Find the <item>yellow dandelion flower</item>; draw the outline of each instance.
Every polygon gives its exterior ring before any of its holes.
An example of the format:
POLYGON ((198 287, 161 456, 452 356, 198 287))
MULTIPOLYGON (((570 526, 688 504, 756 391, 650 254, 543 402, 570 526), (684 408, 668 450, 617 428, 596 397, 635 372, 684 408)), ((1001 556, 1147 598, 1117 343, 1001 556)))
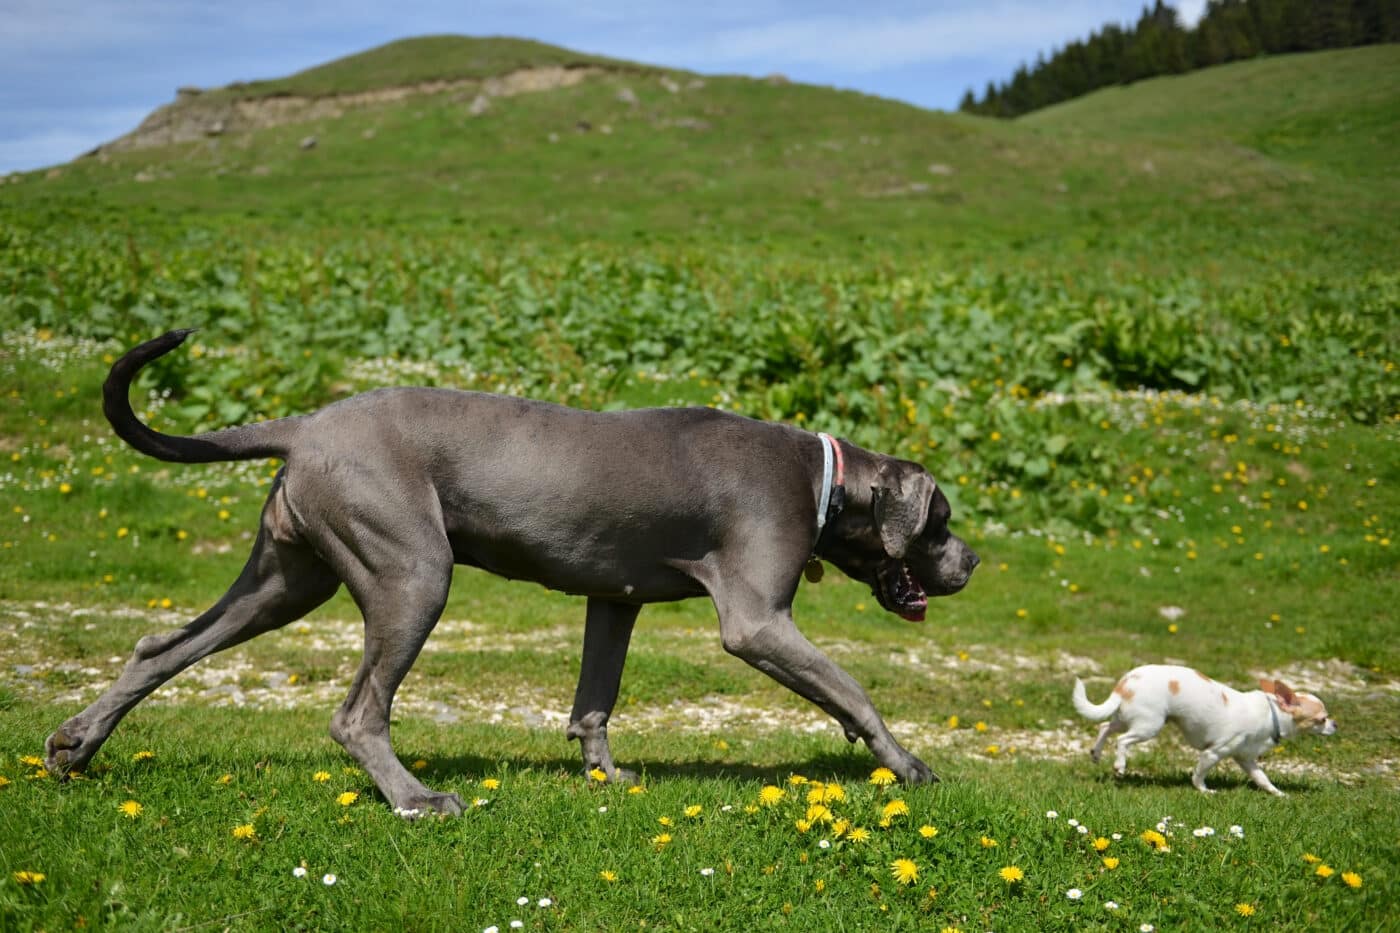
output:
POLYGON ((1310 864, 1315 864, 1321 861, 1320 857, 1310 853, 1306 853, 1301 857, 1304 861, 1310 864))
POLYGON ((985 733, 988 729, 987 724, 983 721, 978 720, 974 725, 974 730, 979 733, 985 733))
POLYGON ((952 715, 948 717, 947 723, 947 727, 954 730, 959 727, 959 717, 956 715, 952 715))
POLYGON ((1237 903, 1234 908, 1236 913, 1243 917, 1249 917, 1254 915, 1256 910, 1251 904, 1245 903, 1237 903))
POLYGON ((21 763, 27 766, 36 768, 41 767, 44 765, 43 759, 34 755, 25 755, 19 759, 21 763))
POLYGON ((809 789, 806 795, 806 799, 809 804, 819 804, 823 801, 824 789, 825 785, 818 782, 814 782, 809 785, 809 789))
POLYGON ((673 825, 673 821, 671 817, 667 816, 663 816, 658 818, 658 823, 665 827, 669 827, 673 825))
POLYGON ((791 774, 788 780, 789 785, 796 787, 808 783, 808 780, 804 776, 797 774, 791 774))
POLYGON ((1096 851, 1101 852, 1107 849, 1111 845, 1111 841, 1107 838, 1103 837, 1094 838, 1092 845, 1096 851))
POLYGON ((13 877, 17 884, 25 886, 29 886, 39 884, 46 880, 46 875, 40 872, 22 870, 13 872, 13 877))
POLYGON ((999 875, 1003 880, 1009 884, 1014 884, 1024 879, 1024 873, 1018 866, 1006 866, 999 870, 999 875))
POLYGON ((936 827, 927 824, 920 827, 918 831, 921 836, 926 839, 931 839, 937 836, 939 831, 936 827))
POLYGON ((216 780, 216 784, 223 785, 227 785, 231 783, 233 779, 233 775, 230 773, 225 773, 216 780))
POLYGON ((616 872, 611 870, 603 870, 599 872, 599 878, 605 882, 612 883, 618 881, 618 876, 616 872))
POLYGON ((591 779, 598 782, 606 782, 607 778, 607 774, 602 769, 594 768, 589 771, 588 774, 591 779))
POLYGON ((118 806, 119 812, 131 819, 135 819, 141 815, 144 809, 141 803, 134 800, 127 800, 118 806))
POLYGON ((847 839, 854 844, 867 842, 871 838, 871 834, 869 830, 861 827, 855 827, 850 830, 847 835, 847 839))
POLYGON ((890 865, 891 874, 898 883, 905 886, 913 885, 918 879, 918 866, 914 861, 906 858, 900 858, 893 861, 890 865))
POLYGON ((896 781, 896 777, 891 769, 884 767, 879 767, 872 772, 869 781, 870 784, 882 787, 891 785, 896 781))
POLYGON ((1155 849, 1159 851, 1163 851, 1167 849, 1167 842, 1163 834, 1155 830, 1148 829, 1142 832, 1140 835, 1141 840, 1155 849))
POLYGON ((1314 873, 1319 877, 1325 879, 1330 877, 1336 872, 1332 868, 1325 864, 1320 864, 1314 873))
POLYGON ((840 784, 830 783, 823 786, 822 802, 826 803, 837 802, 843 802, 847 799, 843 788, 840 784))
POLYGON ((824 892, 826 885, 825 879, 817 879, 814 883, 814 890, 818 893, 824 892))
POLYGON ((0 790, 7 786, 11 783, 9 779, 2 775, 0 775, 0 790))
POLYGON ((774 806, 781 802, 786 796, 786 792, 777 786, 771 785, 766 785, 759 791, 759 803, 765 806, 774 806))
POLYGON ((896 816, 907 816, 909 813, 909 809, 906 803, 901 799, 895 799, 886 803, 882 809, 882 817, 886 819, 890 819, 896 816))
POLYGON ((1362 877, 1357 873, 1349 870, 1341 875, 1342 881, 1349 887, 1355 889, 1361 888, 1363 883, 1362 877))
POLYGON ((832 822, 834 818, 829 808, 821 804, 814 804, 807 809, 805 818, 809 823, 813 823, 821 822, 828 823, 832 822))
POLYGON ((325 783, 329 781, 332 775, 326 771, 322 770, 314 773, 312 777, 312 780, 318 783, 325 783))
POLYGON ((831 831, 834 837, 839 838, 843 836, 851 827, 850 821, 844 819, 840 819, 833 823, 831 827, 831 831))
POLYGON ((998 845, 997 841, 993 838, 983 835, 980 839, 981 846, 985 848, 992 848, 998 845))
POLYGON ((641 785, 633 785, 628 788, 628 794, 634 795, 646 793, 646 788, 641 785))
POLYGON ((251 823, 235 826, 232 831, 233 838, 241 840, 249 840, 255 837, 256 833, 255 827, 251 823))
POLYGON ((143 750, 133 754, 132 759, 133 762, 139 762, 152 759, 156 756, 153 751, 143 750))
POLYGON ((688 818, 694 819, 701 815, 703 809, 701 805, 689 805, 684 810, 684 815, 688 818))
POLYGON ((1115 869, 1120 865, 1120 860, 1115 857, 1106 857, 1102 859, 1103 866, 1110 871, 1115 869))
POLYGON ((359 796, 358 792, 347 791, 340 794, 336 799, 338 804, 345 807, 350 806, 356 802, 359 796))
POLYGON ((418 771, 426 769, 428 765, 428 761, 425 759, 418 759, 413 762, 411 766, 413 770, 418 771))
POLYGON ((490 790, 497 790, 501 785, 500 780, 493 778, 487 778, 480 781, 480 786, 485 789, 490 790))
POLYGON ((810 829, 812 824, 808 820, 800 819, 795 821, 795 827, 799 833, 806 834, 810 829))
POLYGON ((651 843, 659 849, 669 844, 672 840, 671 834, 665 833, 661 833, 651 838, 651 843))

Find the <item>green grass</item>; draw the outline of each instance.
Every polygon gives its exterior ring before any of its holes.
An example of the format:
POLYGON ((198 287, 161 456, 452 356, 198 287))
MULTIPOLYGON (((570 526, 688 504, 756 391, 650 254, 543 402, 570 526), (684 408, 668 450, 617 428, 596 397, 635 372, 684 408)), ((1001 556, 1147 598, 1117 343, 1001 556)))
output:
MULTIPOLYGON (((1400 575, 1396 575, 1398 298, 1392 47, 1261 60, 1105 92, 1012 124, 941 114, 825 89, 713 77, 671 93, 654 73, 619 65, 575 88, 505 99, 474 119, 464 99, 433 97, 220 141, 83 161, 0 187, 0 862, 0 929, 510 929, 873 929, 1384 929, 1399 895, 1393 814, 1400 752, 1400 575), (954 526, 984 558, 972 584, 916 627, 879 611, 867 589, 834 573, 800 590, 794 612, 803 631, 863 683, 897 735, 945 778, 937 787, 880 790, 866 783, 875 762, 811 706, 721 650, 713 608, 702 599, 643 610, 610 734, 618 762, 643 772, 645 794, 589 784, 563 731, 578 671, 582 601, 460 569, 443 620, 398 696, 397 751, 433 785, 490 801, 459 820, 399 821, 325 730, 359 663, 361 620, 343 592, 308 619, 206 660, 159 691, 121 724, 87 779, 59 785, 25 762, 52 729, 106 689, 141 636, 180 625, 218 599, 243 562, 275 464, 171 466, 137 456, 109 434, 98 389, 114 356, 143 336, 193 324, 199 337, 149 371, 133 397, 157 428, 181 432, 297 412, 378 384, 421 383, 518 393, 594 408, 703 403, 824 430, 925 463, 955 504, 954 526), (1321 694, 1342 729, 1332 738, 1293 741, 1264 762, 1286 800, 1255 792, 1231 764, 1212 773, 1213 797, 1190 788, 1191 754, 1168 734, 1135 754, 1123 782, 1086 760, 1096 726, 1075 718, 1067 699, 1075 675, 1100 696, 1130 666, 1167 660, 1190 664, 1240 688, 1266 675, 1321 694), (798 831, 808 805, 792 774, 843 785, 835 814, 872 833, 857 844, 822 824, 798 831), (1170 815, 1170 852, 1154 853, 1138 836, 1170 815), (878 806, 897 795, 911 812, 881 828, 878 806), (782 804, 748 813, 766 784, 787 788, 782 804), (919 883, 901 887, 889 867, 907 857, 919 883)), ((505 70, 573 55, 541 46, 444 38, 397 44, 238 92, 318 94, 505 70)))
POLYGON ((879 791, 865 783, 875 763, 809 706, 721 651, 712 608, 702 601, 647 608, 635 638, 612 733, 617 760, 644 773, 644 795, 588 784, 558 721, 573 696, 582 601, 460 570, 444 620, 401 692, 394 729, 399 753, 433 785, 491 801, 459 820, 402 823, 325 732, 359 659, 356 610, 343 594, 308 620, 208 660, 135 710, 100 755, 91 778, 65 785, 31 777, 44 736, 113 678, 139 636, 176 625, 211 602, 238 571, 266 486, 267 468, 160 466, 123 449, 94 421, 104 348, 50 340, 10 361, 14 390, 0 411, 12 447, 0 518, 0 761, 1 915, 7 930, 104 923, 137 930, 224 924, 237 928, 482 928, 521 918, 529 929, 856 928, 1136 929, 1139 924, 1296 929, 1366 927, 1396 897, 1393 808, 1400 657, 1389 607, 1399 596, 1390 541, 1397 504, 1393 430, 1317 423, 1285 410, 1260 426, 1164 401, 1123 415, 1113 430, 1141 473, 1172 476, 1180 512, 1139 535, 1018 534, 962 519, 985 564, 966 593, 939 602, 923 627, 880 613, 866 590, 834 574, 801 590, 795 612, 805 632, 861 680, 894 729, 946 779, 938 787, 879 791), (1138 753, 1121 783, 1083 757, 1096 727, 1074 719, 1066 699, 1073 675, 1090 675, 1095 695, 1136 662, 1176 658, 1241 687, 1267 672, 1319 691, 1343 728, 1333 739, 1294 741, 1265 763, 1287 800, 1255 792, 1230 764, 1211 775, 1218 795, 1199 796, 1186 780, 1192 756, 1167 735, 1138 753), (791 773, 842 784, 848 795, 833 811, 873 834, 865 843, 843 841, 822 824, 800 833, 806 798, 785 783, 791 773), (1137 836, 1170 815, 1171 853, 1154 853, 1137 836), (748 813, 764 783, 789 788, 783 805, 748 813), (907 801, 909 817, 880 828, 879 807, 892 796, 907 801), (918 884, 899 886, 889 866, 902 857, 918 865, 918 884), (1108 871, 1089 843, 1102 834, 1119 866, 1108 871), (1321 880, 1307 855, 1321 857, 1339 876, 1321 880), (1168 604, 1186 609, 1174 628, 1157 611, 1168 604), (1014 864, 1026 878, 1010 887, 997 872, 1014 864), (44 873, 38 886, 14 882, 19 871, 44 873), (116 809, 129 799, 142 805, 134 819, 116 809), (1357 891, 1339 881, 1345 870, 1363 878, 1357 891))
MULTIPOLYGON (((1069 107, 1102 109, 1057 122, 1058 107, 1017 123, 924 111, 887 100, 810 86, 711 76, 672 94, 655 74, 615 68, 576 87, 500 99, 484 116, 472 117, 463 98, 441 94, 229 138, 75 161, 53 178, 35 172, 0 190, 0 216, 17 223, 43 216, 49 224, 96 218, 143 241, 158 229, 211 228, 236 237, 251 229, 260 242, 296 230, 412 228, 442 237, 495 237, 504 250, 549 243, 704 244, 898 263, 930 257, 957 266, 995 256, 1002 265, 1080 275, 1107 267, 1151 276, 1176 267, 1238 282, 1277 273, 1366 268, 1363 256, 1397 253, 1395 175, 1390 169, 1397 104, 1391 79, 1400 46, 1379 47, 1254 61, 1092 96, 1069 107), (1118 111, 1155 113, 1184 98, 1189 119, 1125 119, 1129 129, 1114 135, 1118 111), (1267 103, 1286 99, 1296 128, 1267 103), (636 106, 618 99, 624 86, 637 94, 636 106), (297 144, 310 133, 320 142, 307 152, 297 144), (1249 97, 1220 91, 1246 85, 1249 97), (1269 142, 1288 137, 1304 149, 1269 142)), ((398 44, 323 67, 336 87, 399 83, 415 74, 395 53, 398 44)), ((516 46, 480 42, 481 56, 505 70, 516 46)), ((268 85, 314 93, 299 77, 268 85)), ((436 70, 455 56, 423 55, 424 66, 436 70)))

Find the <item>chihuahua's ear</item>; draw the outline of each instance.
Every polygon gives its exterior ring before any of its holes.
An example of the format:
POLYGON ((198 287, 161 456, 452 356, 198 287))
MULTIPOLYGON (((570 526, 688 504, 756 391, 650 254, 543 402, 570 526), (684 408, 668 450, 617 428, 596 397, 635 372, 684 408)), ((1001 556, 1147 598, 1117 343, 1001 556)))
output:
POLYGON ((1264 679, 1259 682, 1261 687, 1266 693, 1270 693, 1277 697, 1284 708, 1289 708, 1297 706, 1297 697, 1293 690, 1282 682, 1264 679))

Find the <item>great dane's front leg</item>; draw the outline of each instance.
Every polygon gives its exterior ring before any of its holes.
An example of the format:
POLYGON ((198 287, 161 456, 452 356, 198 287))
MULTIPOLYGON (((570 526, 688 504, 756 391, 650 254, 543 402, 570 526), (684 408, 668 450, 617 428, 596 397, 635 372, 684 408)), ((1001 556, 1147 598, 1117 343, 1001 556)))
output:
POLYGON ((612 759, 607 737, 607 724, 617 698, 626 655, 639 606, 594 598, 588 600, 581 670, 567 736, 580 742, 585 772, 601 770, 610 782, 634 783, 638 777, 633 772, 617 768, 612 759))
POLYGON ((752 607, 723 604, 717 599, 723 644, 725 649, 817 705, 840 723, 852 741, 857 737, 863 739, 878 761, 891 770, 905 783, 937 782, 937 777, 926 764, 903 748, 891 734, 866 693, 853 678, 808 641, 795 626, 789 608, 758 610, 752 607))

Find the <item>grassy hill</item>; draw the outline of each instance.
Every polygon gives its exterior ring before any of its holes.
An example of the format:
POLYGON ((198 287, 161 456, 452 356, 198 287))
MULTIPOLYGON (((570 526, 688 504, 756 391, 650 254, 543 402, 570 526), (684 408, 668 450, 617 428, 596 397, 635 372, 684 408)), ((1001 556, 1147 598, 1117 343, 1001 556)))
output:
POLYGON ((439 35, 398 40, 301 71, 284 78, 240 83, 217 91, 243 99, 287 95, 321 96, 362 92, 386 87, 412 85, 420 82, 483 79, 521 69, 555 65, 567 67, 595 66, 619 70, 657 70, 620 60, 590 55, 530 40, 506 37, 479 38, 454 35, 439 35))
POLYGON ((365 224, 548 241, 763 243, 799 253, 941 257, 960 262, 1001 256, 1016 266, 1115 265, 1151 274, 1182 267, 1244 277, 1281 264, 1296 269, 1363 265, 1400 247, 1391 159, 1400 96, 1394 90, 1400 46, 1271 59, 1108 91, 1015 123, 935 112, 830 88, 653 70, 517 40, 439 37, 395 43, 291 76, 212 92, 267 103, 287 94, 321 95, 408 84, 432 77, 476 78, 544 65, 588 64, 601 72, 576 86, 494 99, 485 113, 472 113, 473 88, 348 110, 343 115, 72 163, 51 179, 38 172, 0 191, 0 210, 23 215, 57 209, 126 224, 134 212, 183 224, 265 225, 272 231, 365 224), (1335 144, 1337 122, 1347 113, 1356 117, 1341 153, 1335 144), (314 150, 298 147, 308 134, 317 137, 314 150))

